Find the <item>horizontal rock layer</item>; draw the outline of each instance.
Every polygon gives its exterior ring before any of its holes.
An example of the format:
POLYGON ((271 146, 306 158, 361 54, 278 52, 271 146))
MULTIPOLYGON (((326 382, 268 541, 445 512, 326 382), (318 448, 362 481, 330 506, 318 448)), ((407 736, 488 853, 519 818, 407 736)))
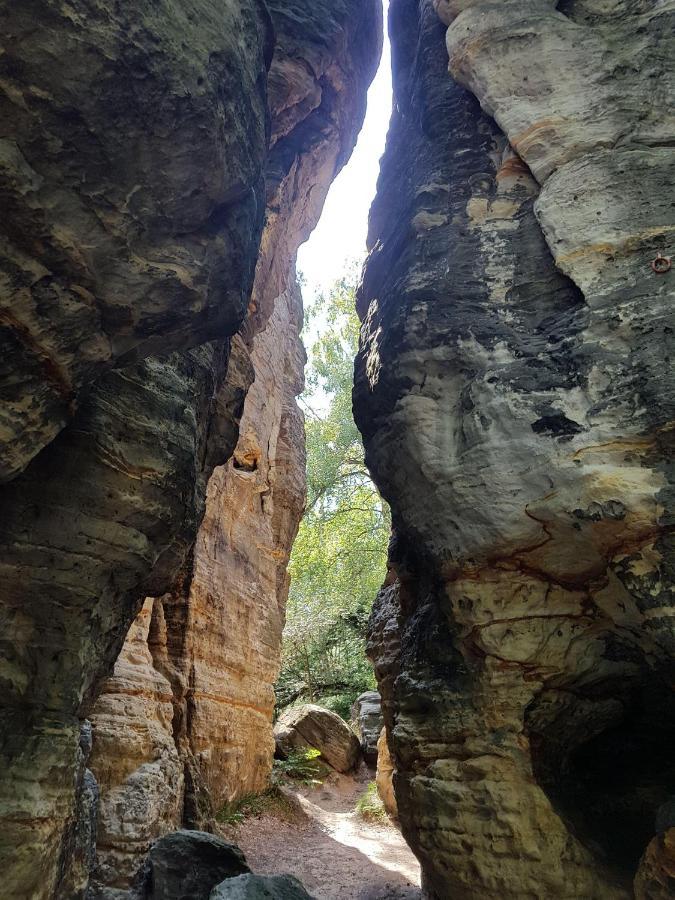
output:
POLYGON ((631 881, 654 831, 654 817, 673 789, 673 647, 672 437, 675 387, 671 366, 673 275, 655 273, 650 263, 666 248, 675 223, 669 189, 675 177, 672 125, 659 98, 672 79, 674 4, 617 2, 514 3, 394 0, 391 7, 396 105, 371 220, 370 248, 359 301, 364 328, 356 373, 355 409, 372 473, 392 508, 395 532, 390 555, 392 574, 374 609, 369 650, 375 660, 396 773, 395 785, 403 829, 422 861, 426 886, 433 897, 618 897, 632 895, 631 881))

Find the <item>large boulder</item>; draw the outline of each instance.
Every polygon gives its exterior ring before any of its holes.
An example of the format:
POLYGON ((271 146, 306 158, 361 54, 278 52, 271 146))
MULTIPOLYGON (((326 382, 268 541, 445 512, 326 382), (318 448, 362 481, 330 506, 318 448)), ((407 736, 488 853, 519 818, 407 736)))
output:
POLYGON ((381 697, 378 691, 368 691, 361 694, 354 703, 354 711, 361 737, 361 748, 366 763, 371 766, 376 766, 378 758, 378 740, 384 724, 381 706, 381 697))
POLYGON ((226 880, 212 890, 209 900, 269 900, 313 900, 311 895, 307 893, 300 881, 291 875, 265 876, 249 874, 226 880))
POLYGON ((398 812, 396 799, 393 784, 394 766, 387 741, 386 729, 382 728, 377 744, 377 762, 376 781, 378 792, 387 812, 393 816, 397 816, 398 812))
POLYGON ((189 830, 180 830, 163 837, 152 846, 145 866, 139 893, 145 900, 209 900, 212 889, 226 878, 231 878, 250 872, 249 868, 239 848, 209 833, 189 830))
POLYGON ((360 757, 360 745, 356 736, 344 720, 335 713, 316 705, 306 704, 301 707, 290 710, 281 716, 276 725, 274 731, 277 754, 284 758, 294 750, 314 748, 320 752, 322 758, 332 767, 343 774, 354 768, 360 757))

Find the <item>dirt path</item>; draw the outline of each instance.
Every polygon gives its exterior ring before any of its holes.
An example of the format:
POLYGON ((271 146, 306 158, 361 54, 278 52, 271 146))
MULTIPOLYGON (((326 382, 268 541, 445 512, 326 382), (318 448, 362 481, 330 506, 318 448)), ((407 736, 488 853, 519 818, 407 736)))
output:
POLYGON ((253 871, 265 874, 290 873, 299 878, 310 894, 319 900, 417 900, 421 897, 419 864, 397 829, 390 823, 365 822, 355 811, 355 803, 365 790, 371 777, 364 767, 355 778, 332 774, 321 785, 294 790, 293 795, 301 807, 293 822, 266 815, 248 820, 238 827, 236 839, 253 871))

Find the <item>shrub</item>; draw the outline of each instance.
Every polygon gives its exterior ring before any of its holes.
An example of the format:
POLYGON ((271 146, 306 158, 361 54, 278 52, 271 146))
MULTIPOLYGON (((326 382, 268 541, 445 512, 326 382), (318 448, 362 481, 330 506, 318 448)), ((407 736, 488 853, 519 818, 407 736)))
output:
POLYGON ((292 750, 285 759, 274 759, 272 778, 273 784, 278 785, 289 779, 301 782, 305 784, 319 783, 319 776, 324 775, 326 771, 325 765, 319 760, 320 752, 314 748, 292 750))
MULTIPOLYGON (((353 692, 343 693, 323 697, 318 701, 321 706, 338 714, 344 721, 349 722, 351 718, 351 709, 358 695, 353 692)), ((358 692, 363 694, 363 691, 358 692)))

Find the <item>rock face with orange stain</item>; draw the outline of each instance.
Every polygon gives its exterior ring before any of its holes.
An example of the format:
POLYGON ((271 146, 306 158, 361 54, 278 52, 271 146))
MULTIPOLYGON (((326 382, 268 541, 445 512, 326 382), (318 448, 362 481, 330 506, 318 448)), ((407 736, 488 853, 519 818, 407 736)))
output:
POLYGON ((272 718, 288 587, 287 563, 305 502, 305 461, 303 420, 295 399, 302 389, 305 355, 299 336, 302 323, 302 297, 295 273, 295 254, 316 223, 332 180, 351 154, 364 115, 366 90, 374 74, 381 37, 378 0, 291 4, 278 0, 269 3, 278 39, 269 77, 269 101, 272 117, 271 146, 266 178, 267 214, 247 318, 233 344, 242 386, 249 383, 236 447, 228 463, 216 468, 208 483, 205 514, 192 552, 171 590, 147 602, 92 713, 94 739, 93 772, 102 776, 97 867, 93 886, 96 897, 112 900, 128 887, 152 840, 180 825, 209 829, 223 805, 267 785, 274 752, 272 718), (145 695, 141 704, 153 735, 168 736, 170 746, 153 739, 139 746, 136 719, 139 701, 125 673, 131 656, 145 669, 138 680, 168 689, 171 728, 166 732, 166 694, 145 695), (116 698, 128 693, 128 718, 118 712, 116 698), (137 796, 147 805, 145 816, 137 815, 137 796), (178 802, 167 805, 166 800, 176 789, 178 802), (151 608, 149 627, 141 625, 151 608), (114 771, 114 784, 105 774, 114 771))
MULTIPOLYGON (((675 222, 670 198, 675 180, 672 121, 665 116, 660 92, 671 85, 675 9, 671 3, 580 0, 526 3, 449 0, 396 0, 391 5, 396 103, 370 228, 370 251, 359 299, 363 328, 355 385, 355 409, 371 471, 392 509, 391 576, 374 606, 369 651, 375 661, 396 773, 396 793, 404 833, 420 858, 429 895, 477 898, 629 897, 640 859, 654 837, 656 812, 673 791, 675 737, 672 460, 675 381, 672 374, 674 274, 655 274, 650 262, 668 248, 675 222)), ((664 858, 662 835, 648 853, 650 866, 664 858)))

